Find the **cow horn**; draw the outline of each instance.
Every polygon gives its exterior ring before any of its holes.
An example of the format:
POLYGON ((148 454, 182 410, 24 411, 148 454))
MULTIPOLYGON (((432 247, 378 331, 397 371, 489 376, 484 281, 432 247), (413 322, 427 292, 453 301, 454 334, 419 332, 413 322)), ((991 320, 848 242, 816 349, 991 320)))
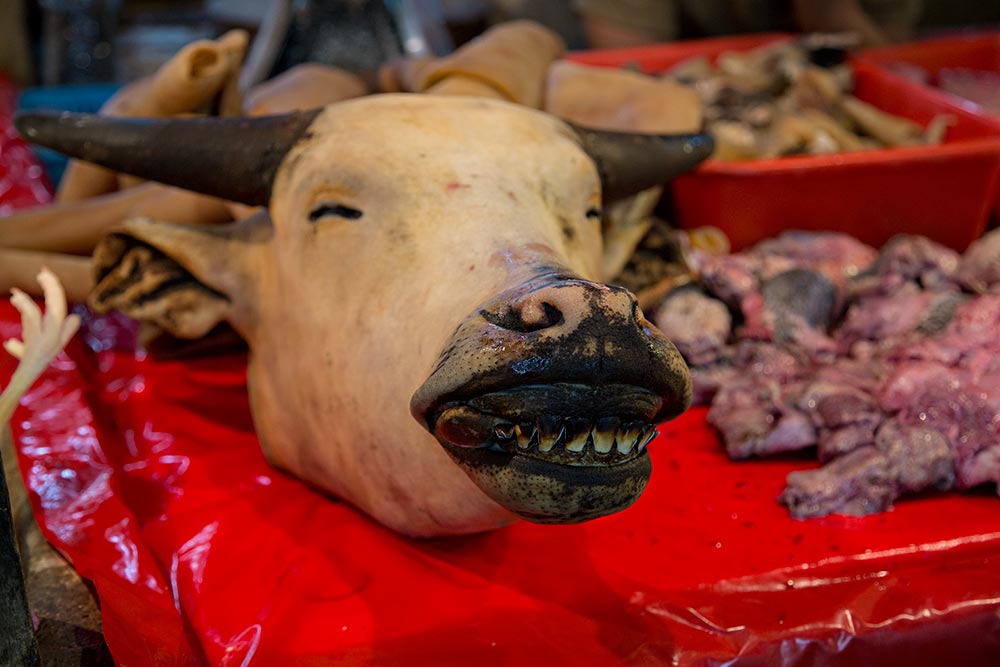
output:
POLYGON ((275 116, 251 118, 133 119, 63 112, 22 112, 17 114, 14 123, 21 134, 29 141, 107 168, 189 190, 251 205, 267 204, 273 179, 280 163, 290 148, 304 136, 319 110, 275 116))
POLYGON ((664 184, 677 176, 692 170, 701 162, 710 156, 714 148, 714 141, 709 134, 685 134, 669 135, 639 134, 598 130, 574 126, 584 149, 597 165, 602 182, 605 201, 614 201, 654 186, 664 184))

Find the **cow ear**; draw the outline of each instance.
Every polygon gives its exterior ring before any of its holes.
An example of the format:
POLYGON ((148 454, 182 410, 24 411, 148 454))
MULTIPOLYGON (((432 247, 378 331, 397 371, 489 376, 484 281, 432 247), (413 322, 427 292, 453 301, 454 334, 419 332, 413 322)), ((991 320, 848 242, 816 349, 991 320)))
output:
POLYGON ((100 314, 116 310, 141 321, 153 323, 178 338, 200 338, 222 322, 227 322, 240 332, 245 330, 252 300, 247 298, 252 289, 246 269, 256 264, 251 254, 270 238, 270 220, 265 210, 248 219, 231 225, 200 226, 161 222, 142 218, 129 220, 120 228, 101 240, 94 252, 95 287, 87 300, 90 307, 100 314))

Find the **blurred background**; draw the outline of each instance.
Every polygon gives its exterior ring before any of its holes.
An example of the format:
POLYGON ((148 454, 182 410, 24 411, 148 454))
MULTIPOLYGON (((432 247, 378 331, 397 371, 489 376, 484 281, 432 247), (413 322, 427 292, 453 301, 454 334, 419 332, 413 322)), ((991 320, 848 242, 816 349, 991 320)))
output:
POLYGON ((854 30, 869 45, 964 29, 1000 26, 1000 3, 971 0, 707 0, 331 0, 4 0, 0 5, 0 25, 5 26, 5 39, 0 42, 0 69, 22 86, 52 86, 68 84, 109 84, 125 82, 151 72, 182 46, 198 38, 214 37, 235 26, 255 32, 282 22, 280 57, 271 65, 272 75, 295 61, 312 60, 356 71, 375 66, 392 56, 427 52, 442 55, 498 22, 516 18, 531 18, 557 31, 572 49, 619 46, 729 34, 781 30, 823 31, 854 30))

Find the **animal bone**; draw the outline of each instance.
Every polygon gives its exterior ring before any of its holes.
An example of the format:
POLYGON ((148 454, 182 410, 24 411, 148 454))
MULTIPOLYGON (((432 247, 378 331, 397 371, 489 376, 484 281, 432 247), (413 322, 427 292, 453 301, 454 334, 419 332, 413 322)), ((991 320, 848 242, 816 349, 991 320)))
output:
POLYGON ((44 294, 45 308, 44 316, 29 295, 17 289, 12 290, 11 302, 22 315, 22 340, 11 339, 3 342, 3 347, 9 353, 20 360, 8 386, 0 394, 0 424, 6 424, 10 419, 20 399, 59 352, 63 349, 79 328, 80 320, 76 314, 68 315, 65 294, 59 281, 53 273, 44 269, 36 276, 44 294))

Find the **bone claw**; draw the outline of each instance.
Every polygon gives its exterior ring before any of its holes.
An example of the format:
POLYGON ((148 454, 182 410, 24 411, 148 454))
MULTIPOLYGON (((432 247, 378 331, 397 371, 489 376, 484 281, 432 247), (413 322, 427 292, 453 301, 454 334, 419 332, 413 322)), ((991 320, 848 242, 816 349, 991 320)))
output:
POLYGON ((37 336, 41 329, 42 318, 40 310, 34 300, 24 292, 17 288, 11 288, 11 294, 10 301, 19 312, 22 320, 22 338, 27 343, 37 336))
POLYGON ((65 291, 57 278, 47 267, 43 267, 35 279, 42 288, 46 309, 43 318, 44 322, 50 326, 59 326, 67 318, 67 307, 65 291))
POLYGON ((14 339, 9 339, 3 343, 4 349, 12 356, 19 360, 23 358, 25 347, 22 341, 14 339))
POLYGON ((33 299, 19 289, 12 289, 11 302, 20 313, 22 321, 22 340, 11 339, 3 343, 4 349, 13 356, 25 362, 36 366, 39 373, 66 345, 79 328, 80 319, 76 314, 68 315, 65 293, 57 277, 48 268, 43 268, 36 278, 43 289, 45 308, 44 317, 33 299))

